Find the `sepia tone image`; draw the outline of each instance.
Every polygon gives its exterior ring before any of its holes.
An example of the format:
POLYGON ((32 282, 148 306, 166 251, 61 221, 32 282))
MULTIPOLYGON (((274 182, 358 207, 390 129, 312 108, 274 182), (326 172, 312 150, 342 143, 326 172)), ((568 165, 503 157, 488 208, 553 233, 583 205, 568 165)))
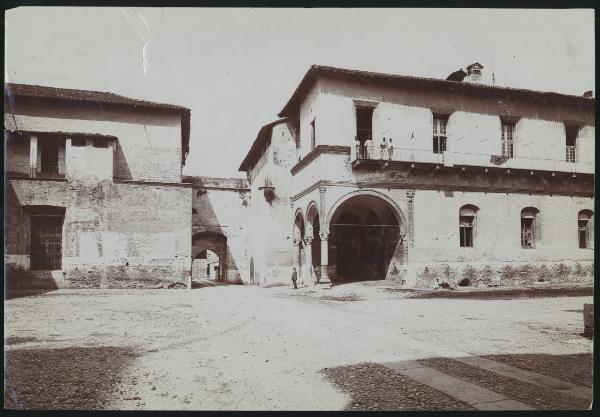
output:
POLYGON ((595 102, 594 10, 582 9, 463 9, 20 7, 5 11, 4 143, 4 408, 16 410, 455 410, 589 410, 592 403, 594 247, 595 102))

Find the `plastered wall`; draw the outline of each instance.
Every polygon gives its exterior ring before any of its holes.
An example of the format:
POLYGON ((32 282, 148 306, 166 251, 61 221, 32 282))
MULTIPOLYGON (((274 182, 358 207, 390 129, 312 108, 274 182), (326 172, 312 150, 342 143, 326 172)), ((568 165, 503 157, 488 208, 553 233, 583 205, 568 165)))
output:
MULTIPOLYGON (((21 207, 43 205, 65 207, 65 213, 62 236, 62 267, 66 286, 73 288, 98 288, 147 287, 177 282, 186 283, 191 263, 190 253, 191 243, 191 188, 184 186, 151 185, 143 184, 117 184, 110 182, 100 182, 93 185, 78 181, 48 181, 10 180, 10 188, 14 201, 21 207)), ((10 213, 8 221, 22 225, 23 232, 27 227, 26 215, 22 209, 19 220, 10 213)), ((16 251, 29 253, 28 240, 23 236, 16 251)))

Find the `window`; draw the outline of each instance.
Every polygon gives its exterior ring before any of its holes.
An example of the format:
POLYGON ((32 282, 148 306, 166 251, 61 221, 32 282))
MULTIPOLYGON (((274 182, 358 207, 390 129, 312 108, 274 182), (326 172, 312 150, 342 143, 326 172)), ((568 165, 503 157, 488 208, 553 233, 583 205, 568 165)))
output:
POLYGON ((58 215, 31 215, 31 247, 30 251, 31 267, 32 270, 57 270, 61 269, 62 252, 62 231, 63 217, 58 215))
POLYGON ((565 158, 566 162, 575 163, 576 161, 576 140, 578 132, 578 126, 573 126, 565 125, 566 137, 566 156, 565 158))
POLYGON ((521 248, 535 248, 535 243, 540 237, 540 231, 539 210, 533 207, 524 208, 521 212, 521 248))
POLYGON ((357 133, 356 137, 363 146, 366 140, 372 140, 372 122, 374 107, 356 106, 356 111, 357 133))
POLYGON ((80 147, 85 147, 86 145, 86 138, 82 137, 78 137, 76 138, 72 138, 71 141, 71 146, 80 147))
POLYGON ((515 122, 507 122, 503 121, 501 126, 502 132, 502 155, 508 158, 514 158, 514 136, 515 122))
POLYGON ((316 142, 316 136, 315 123, 316 119, 312 119, 314 120, 310 123, 310 134, 311 146, 311 150, 315 148, 316 142))
POLYGON ((40 157, 37 170, 39 176, 53 178, 62 176, 62 174, 59 170, 59 148, 65 144, 59 137, 49 135, 46 137, 40 137, 38 140, 39 153, 40 157))
POLYGON ((465 205, 460 209, 459 214, 459 225, 460 247, 473 247, 475 232, 476 220, 478 209, 476 206, 470 205, 465 205))
POLYGON ((579 248, 586 248, 593 249, 593 212, 590 210, 581 210, 578 215, 578 228, 579 248))
POLYGON ((93 146, 97 148, 108 148, 108 139, 104 138, 94 138, 93 141, 93 146))
POLYGON ((433 153, 440 154, 446 151, 447 135, 447 117, 434 115, 433 120, 433 153))

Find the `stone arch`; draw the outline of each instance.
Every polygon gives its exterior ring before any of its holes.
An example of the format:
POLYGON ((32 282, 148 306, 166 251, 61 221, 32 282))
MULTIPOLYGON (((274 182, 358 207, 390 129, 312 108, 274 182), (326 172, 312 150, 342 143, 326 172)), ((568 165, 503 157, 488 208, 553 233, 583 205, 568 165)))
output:
POLYGON ((306 212, 306 237, 310 239, 310 248, 306 248, 310 251, 310 262, 316 274, 320 274, 321 256, 320 222, 320 214, 317 203, 313 200, 308 204, 306 212))
POLYGON ((360 190, 347 194, 338 200, 332 207, 328 215, 326 226, 328 235, 328 274, 331 281, 389 279, 396 279, 401 273, 402 265, 405 261, 406 244, 405 237, 406 224, 402 212, 394 201, 384 194, 369 190, 360 190))
POLYGON ((202 259, 201 256, 205 256, 206 252, 209 251, 213 252, 219 259, 219 268, 216 281, 226 281, 227 271, 227 239, 225 235, 215 232, 206 231, 204 232, 195 233, 192 237, 192 256, 193 260, 198 259, 202 259))
POLYGON ((305 227, 305 225, 304 216, 301 208, 298 208, 295 213, 294 215, 293 234, 293 238, 296 239, 304 239, 305 227))
POLYGON ((401 234, 405 236, 408 223, 403 212, 395 201, 388 196, 378 191, 372 190, 357 190, 346 194, 337 200, 332 206, 328 212, 324 224, 324 230, 328 233, 330 233, 330 224, 332 216, 343 203, 352 198, 358 196, 371 196, 380 198, 389 204, 394 209, 393 211, 400 226, 401 234))

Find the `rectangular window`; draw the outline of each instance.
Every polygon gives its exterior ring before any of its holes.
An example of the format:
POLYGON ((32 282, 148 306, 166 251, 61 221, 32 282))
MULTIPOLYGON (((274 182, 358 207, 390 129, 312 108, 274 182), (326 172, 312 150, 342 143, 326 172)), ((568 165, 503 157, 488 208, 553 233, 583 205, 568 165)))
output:
POLYGON ((579 248, 588 248, 589 222, 589 220, 585 219, 587 220, 580 220, 578 221, 579 231, 579 248))
POLYGON ((93 147, 100 148, 108 148, 108 139, 104 138, 94 138, 93 141, 93 147))
POLYGON ((65 145, 59 137, 51 136, 46 137, 42 137, 38 139, 38 146, 40 149, 40 159, 37 170, 40 177, 56 178, 61 177, 59 170, 59 147, 65 145))
POLYGON ((77 137, 79 138, 72 138, 71 141, 71 146, 80 147, 85 147, 86 145, 86 138, 82 137, 77 137))
POLYGON ((364 145, 364 142, 368 140, 372 140, 372 121, 374 108, 372 107, 357 106, 356 109, 357 134, 356 137, 360 143, 364 145))
POLYGON ((521 218, 521 242, 522 248, 534 248, 534 218, 521 218))
POLYGON ((514 158, 514 135, 515 123, 511 122, 507 122, 503 121, 501 126, 502 132, 502 155, 508 158, 514 158))
POLYGON ((62 231, 63 217, 58 215, 48 216, 31 216, 31 247, 30 251, 31 259, 31 270, 57 270, 61 269, 62 250, 62 231))
POLYGON ((433 153, 440 154, 446 151, 447 135, 447 118, 442 116, 433 116, 433 153))
POLYGON ((469 216, 461 216, 460 219, 459 233, 460 235, 460 247, 473 247, 473 217, 469 216))
POLYGON ((566 162, 575 163, 576 161, 576 140, 578 132, 577 126, 565 126, 566 136, 566 153, 565 158, 566 162))
POLYGON ((315 148, 316 144, 316 127, 315 125, 316 119, 312 119, 314 120, 310 123, 310 134, 311 146, 311 150, 315 148))

